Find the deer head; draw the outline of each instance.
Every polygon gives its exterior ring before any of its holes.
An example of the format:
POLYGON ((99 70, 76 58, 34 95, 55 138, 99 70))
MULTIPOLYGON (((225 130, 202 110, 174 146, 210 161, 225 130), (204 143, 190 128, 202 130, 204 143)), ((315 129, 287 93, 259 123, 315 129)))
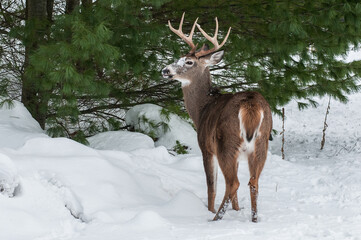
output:
MULTIPOLYGON (((174 29, 169 20, 168 22, 169 28, 189 45, 191 48, 190 52, 173 63, 167 66, 162 70, 162 74, 164 78, 174 79, 179 81, 182 83, 182 87, 187 86, 192 83, 193 79, 198 79, 205 73, 205 69, 209 66, 214 65, 220 62, 223 56, 224 51, 218 51, 225 43, 229 35, 231 28, 229 28, 228 32, 223 42, 219 45, 217 38, 218 32, 218 21, 215 17, 216 27, 214 36, 210 37, 197 23, 198 17, 195 21, 188 37, 182 32, 182 27, 185 13, 183 13, 180 24, 178 29, 174 29), (197 45, 194 44, 192 39, 194 34, 195 26, 199 29, 205 38, 211 42, 215 46, 209 50, 207 45, 203 45, 202 49, 197 50, 197 45)), ((206 71, 207 75, 209 75, 209 71, 206 71)))

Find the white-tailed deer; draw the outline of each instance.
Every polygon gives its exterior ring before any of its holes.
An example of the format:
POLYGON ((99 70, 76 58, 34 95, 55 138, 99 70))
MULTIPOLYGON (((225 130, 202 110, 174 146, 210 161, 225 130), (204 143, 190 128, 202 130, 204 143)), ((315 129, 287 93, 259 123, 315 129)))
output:
POLYGON ((217 168, 219 164, 225 178, 226 188, 224 198, 213 220, 221 220, 230 202, 234 210, 239 210, 237 195, 239 184, 237 175, 239 159, 248 159, 250 178, 249 182, 251 201, 252 221, 257 223, 257 210, 258 180, 267 157, 268 143, 272 127, 272 117, 269 105, 262 95, 256 92, 240 92, 233 94, 222 94, 212 90, 209 66, 219 63, 223 57, 224 51, 217 51, 225 44, 230 32, 231 27, 220 46, 217 39, 218 21, 216 17, 216 28, 214 36, 210 37, 197 23, 198 18, 194 23, 191 32, 188 37, 181 31, 184 18, 184 12, 178 30, 174 29, 168 21, 169 28, 187 43, 191 47, 191 51, 185 56, 181 58, 174 63, 169 65, 162 70, 163 77, 180 81, 182 85, 182 89, 186 108, 196 127, 199 145, 202 152, 208 190, 208 209, 215 213, 215 207, 214 203, 216 194, 217 174, 217 168), (215 46, 211 49, 205 46, 198 50, 192 39, 196 25, 203 35, 215 46))

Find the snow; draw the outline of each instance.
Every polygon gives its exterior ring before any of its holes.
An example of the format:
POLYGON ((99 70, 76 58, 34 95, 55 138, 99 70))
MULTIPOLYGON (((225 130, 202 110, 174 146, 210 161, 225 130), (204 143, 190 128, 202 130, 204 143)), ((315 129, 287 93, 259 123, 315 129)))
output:
POLYGON ((5 107, 0 109, 0 130, 1 134, 0 141, 0 147, 11 147, 16 148, 21 146, 29 139, 33 137, 46 137, 43 131, 40 127, 38 123, 33 119, 28 111, 26 111, 22 103, 14 101, 14 105, 12 109, 5 107))
POLYGON ((104 132, 88 138, 89 145, 95 149, 104 150, 132 151, 137 149, 148 148, 154 148, 154 141, 148 136, 144 134, 136 132, 122 131, 110 131, 108 132, 104 132))
POLYGON ((162 127, 156 128, 155 134, 158 139, 155 143, 155 146, 164 146, 169 149, 173 149, 176 144, 177 139, 181 144, 189 146, 188 152, 191 153, 200 154, 200 150, 198 145, 196 132, 191 125, 187 122, 183 120, 178 116, 174 114, 170 114, 168 121, 161 113, 162 107, 152 104, 144 104, 135 106, 128 111, 126 117, 126 123, 134 127, 137 131, 149 132, 153 130, 149 122, 143 120, 145 118, 155 124, 159 124, 165 121, 167 125, 168 123, 169 131, 164 131, 162 127))
POLYGON ((1 154, 0 155, 0 192, 5 195, 9 197, 13 197, 15 193, 15 191, 19 185, 19 179, 18 175, 17 170, 14 164, 8 156, 1 154))
MULTIPOLYGON (((0 239, 23 240, 35 239, 42 240, 53 240, 70 239, 74 240, 157 239, 303 239, 361 239, 361 112, 361 92, 349 96, 350 101, 346 105, 332 100, 324 150, 319 150, 328 98, 319 99, 320 107, 298 111, 296 101, 285 106, 286 117, 285 148, 286 161, 281 159, 281 135, 275 135, 270 145, 268 158, 260 180, 259 205, 259 223, 251 223, 250 197, 247 184, 249 179, 247 162, 240 162, 239 175, 240 186, 238 195, 241 211, 228 210, 222 220, 216 222, 210 221, 214 215, 207 210, 207 191, 202 159, 196 144, 196 134, 190 124, 174 115, 170 116, 170 132, 157 132, 159 139, 155 142, 143 134, 124 131, 101 133, 89 139, 90 148, 68 139, 47 137, 21 103, 16 103, 14 109, 0 109, 0 188, 4 189, 0 195, 0 239), (172 156, 169 151, 177 139, 192 148, 190 154, 172 156)), ((145 114, 148 119, 161 122, 160 107, 153 105, 141 105, 133 108, 127 115, 127 121, 144 130, 148 126, 138 120, 145 114)), ((221 203, 225 189, 223 174, 219 172, 216 208, 221 203)), ((274 128, 281 132, 282 120, 274 115, 274 128)))

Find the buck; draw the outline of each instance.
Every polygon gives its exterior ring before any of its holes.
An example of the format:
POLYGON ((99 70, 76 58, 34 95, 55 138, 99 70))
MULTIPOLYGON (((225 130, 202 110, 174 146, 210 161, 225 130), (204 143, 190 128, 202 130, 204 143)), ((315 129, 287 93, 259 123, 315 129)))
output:
POLYGON ((232 209, 239 210, 237 191, 240 184, 237 176, 239 161, 243 159, 248 160, 250 179, 248 184, 250 189, 252 222, 257 222, 257 209, 258 181, 267 157, 268 143, 272 127, 272 117, 269 105, 262 95, 256 92, 240 92, 233 94, 222 94, 212 89, 209 66, 219 63, 224 55, 224 51, 218 51, 225 43, 230 33, 230 27, 221 45, 217 41, 218 27, 217 17, 214 36, 210 37, 197 23, 197 18, 188 37, 182 31, 184 12, 178 29, 174 29, 168 20, 169 28, 191 47, 190 52, 172 64, 165 67, 162 71, 163 77, 180 81, 182 88, 186 110, 193 121, 197 132, 198 142, 202 153, 208 192, 208 210, 216 214, 213 220, 218 220, 222 218, 229 204, 232 203, 232 209), (215 210, 215 201, 217 180, 218 164, 225 178, 226 188, 224 198, 217 212, 215 210), (211 50, 205 45, 198 50, 192 39, 196 25, 203 36, 215 46, 211 50))

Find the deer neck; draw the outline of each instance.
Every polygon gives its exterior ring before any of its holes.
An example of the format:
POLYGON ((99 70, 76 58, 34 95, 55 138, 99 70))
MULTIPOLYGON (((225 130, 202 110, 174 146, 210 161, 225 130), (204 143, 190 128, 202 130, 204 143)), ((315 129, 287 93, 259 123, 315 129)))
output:
POLYGON ((189 85, 182 87, 185 105, 188 113, 192 119, 195 125, 196 129, 198 129, 199 120, 201 111, 204 107, 212 98, 209 93, 211 88, 211 76, 208 68, 206 68, 201 75, 194 77, 189 85))

